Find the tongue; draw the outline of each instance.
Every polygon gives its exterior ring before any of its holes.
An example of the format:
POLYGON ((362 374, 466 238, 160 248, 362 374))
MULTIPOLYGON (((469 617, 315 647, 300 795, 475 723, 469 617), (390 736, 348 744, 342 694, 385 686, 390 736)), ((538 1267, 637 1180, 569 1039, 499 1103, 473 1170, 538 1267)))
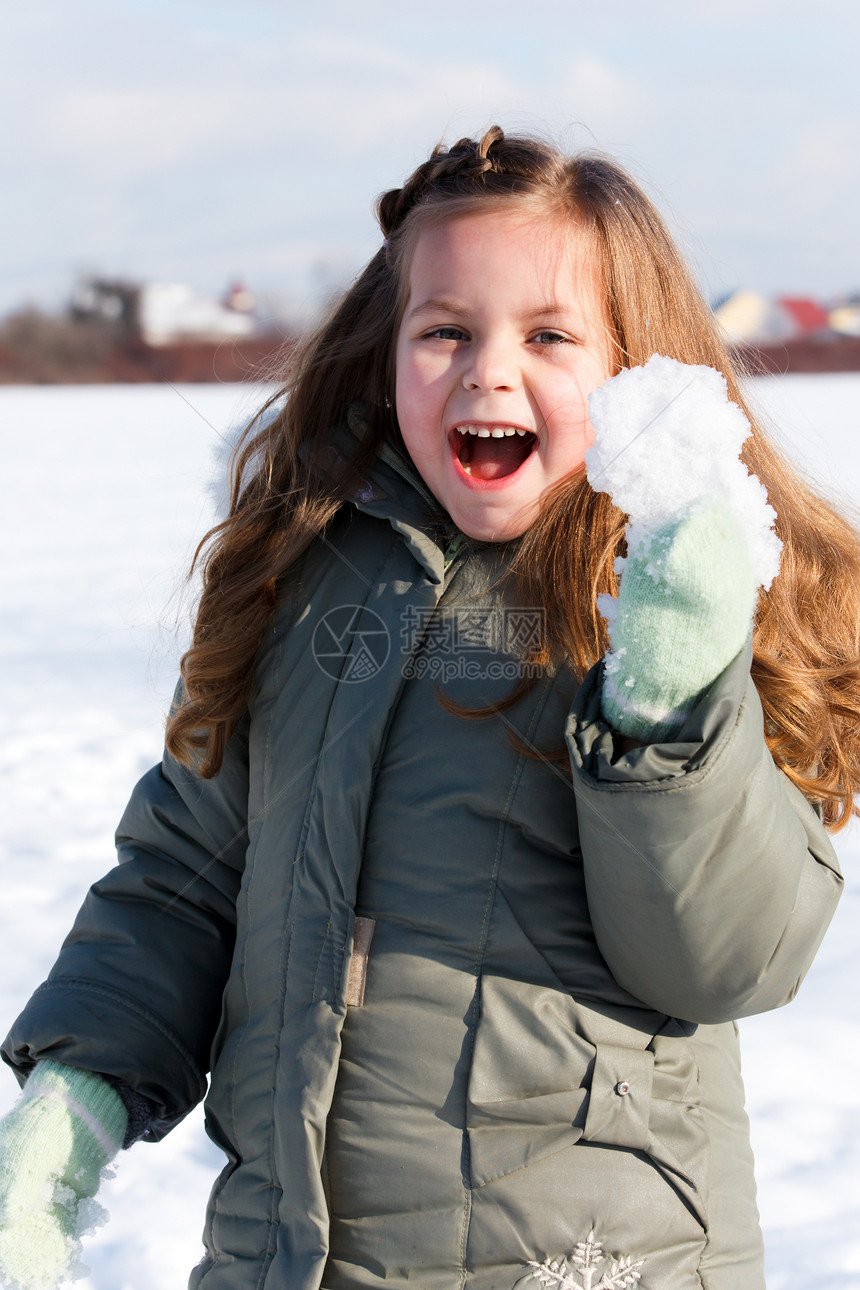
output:
POLYGON ((490 438, 471 437, 469 468, 473 477, 489 480, 505 477, 516 471, 528 455, 529 445, 528 439, 520 436, 507 436, 503 438, 490 438))

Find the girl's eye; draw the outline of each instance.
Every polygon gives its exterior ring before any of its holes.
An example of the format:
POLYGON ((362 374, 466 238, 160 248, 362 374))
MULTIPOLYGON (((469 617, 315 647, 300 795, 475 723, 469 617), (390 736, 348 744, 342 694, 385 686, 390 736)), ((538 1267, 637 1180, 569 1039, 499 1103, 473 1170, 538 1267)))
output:
POLYGON ((430 337, 445 340, 457 341, 463 339, 465 335, 461 328, 451 325, 446 325, 434 329, 426 334, 430 337))
POLYGON ((540 344, 549 345, 564 343, 568 343, 571 339, 567 336, 554 330, 543 330, 536 334, 532 339, 540 344))

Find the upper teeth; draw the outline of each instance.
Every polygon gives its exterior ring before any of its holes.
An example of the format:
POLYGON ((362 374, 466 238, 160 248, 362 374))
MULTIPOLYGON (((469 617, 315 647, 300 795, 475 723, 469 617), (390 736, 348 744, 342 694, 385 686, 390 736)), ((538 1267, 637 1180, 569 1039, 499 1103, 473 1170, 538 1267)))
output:
POLYGON ((525 436, 528 431, 510 426, 498 426, 491 428, 469 424, 464 424, 456 427, 459 433, 482 437, 507 437, 515 435, 525 436))

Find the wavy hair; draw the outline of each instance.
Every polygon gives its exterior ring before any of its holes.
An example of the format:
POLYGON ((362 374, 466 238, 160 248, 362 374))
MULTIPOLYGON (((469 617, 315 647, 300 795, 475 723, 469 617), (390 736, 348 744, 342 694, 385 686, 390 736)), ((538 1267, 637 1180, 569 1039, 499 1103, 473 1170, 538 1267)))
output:
MULTIPOLYGON (((394 409, 394 352, 416 237, 427 225, 459 215, 513 206, 559 220, 589 241, 607 308, 611 347, 618 369, 643 363, 654 353, 719 369, 753 429, 741 456, 768 491, 784 546, 781 572, 768 593, 761 595, 755 620, 753 677, 763 703, 767 744, 776 763, 821 810, 828 827, 840 828, 851 816, 860 782, 860 540, 854 528, 792 468, 758 424, 741 395, 736 372, 718 335, 711 314, 655 207, 629 175, 608 158, 590 152, 568 158, 546 142, 490 128, 481 138, 438 147, 401 187, 382 194, 376 205, 384 244, 318 328, 294 354, 280 391, 249 427, 232 463, 230 515, 204 537, 194 558, 203 578, 192 644, 182 660, 183 694, 167 721, 167 749, 205 778, 218 774, 228 737, 248 704, 256 655, 276 602, 279 585, 364 475, 385 440, 400 440, 394 409), (369 409, 366 432, 354 459, 332 476, 326 450, 331 430, 359 400, 369 409)), ((624 549, 625 516, 590 486, 582 469, 550 490, 535 522, 518 543, 512 569, 524 602, 545 607, 549 641, 540 660, 549 666, 565 658, 580 676, 603 655, 608 643, 595 595, 617 590, 613 561, 624 549)))

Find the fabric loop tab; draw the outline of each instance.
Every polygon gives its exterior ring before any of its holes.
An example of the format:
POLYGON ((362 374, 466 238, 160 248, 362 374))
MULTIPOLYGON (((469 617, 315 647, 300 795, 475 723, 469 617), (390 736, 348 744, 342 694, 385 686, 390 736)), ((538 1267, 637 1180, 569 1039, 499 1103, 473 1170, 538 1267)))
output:
POLYGON ((597 1045, 583 1135, 582 1139, 642 1150, 647 1149, 650 1135, 649 1126, 654 1068, 654 1055, 651 1051, 601 1044, 597 1045))
POLYGON ((356 915, 354 922, 353 946, 349 964, 345 996, 346 1006, 361 1007, 364 1001, 369 951, 375 927, 375 919, 356 915))

